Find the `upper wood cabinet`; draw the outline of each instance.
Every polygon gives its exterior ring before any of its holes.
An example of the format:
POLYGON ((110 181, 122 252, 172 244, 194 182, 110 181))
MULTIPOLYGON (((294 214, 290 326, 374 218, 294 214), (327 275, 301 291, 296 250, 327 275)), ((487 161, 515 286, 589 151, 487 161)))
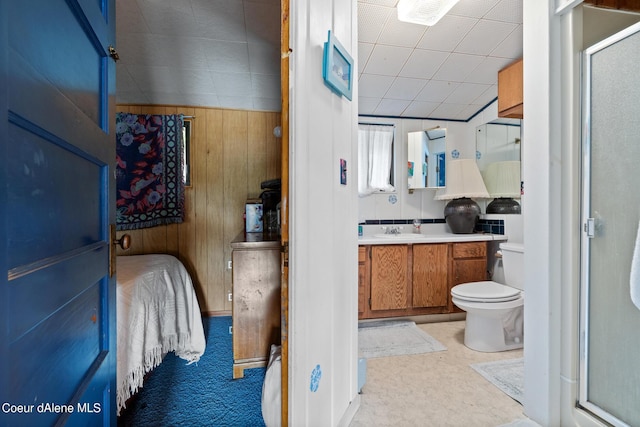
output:
POLYGON ((523 119, 523 59, 520 59, 506 67, 498 72, 498 117, 514 118, 523 119))

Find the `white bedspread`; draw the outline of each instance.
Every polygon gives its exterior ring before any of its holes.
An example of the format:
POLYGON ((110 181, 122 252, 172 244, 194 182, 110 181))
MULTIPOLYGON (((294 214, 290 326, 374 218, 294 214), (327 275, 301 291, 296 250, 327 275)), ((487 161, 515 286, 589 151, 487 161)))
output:
POLYGON ((176 355, 190 363, 197 362, 205 349, 205 339, 200 310, 191 279, 182 263, 172 255, 154 254, 149 255, 117 256, 117 414, 125 405, 126 400, 142 386, 145 374, 160 364, 164 356, 170 351, 174 351, 176 355))

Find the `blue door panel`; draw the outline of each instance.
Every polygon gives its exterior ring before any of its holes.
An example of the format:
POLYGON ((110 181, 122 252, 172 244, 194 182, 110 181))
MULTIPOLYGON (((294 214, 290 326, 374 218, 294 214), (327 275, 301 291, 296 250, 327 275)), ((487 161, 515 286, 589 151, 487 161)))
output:
POLYGON ((16 405, 34 405, 34 412, 11 415, 0 411, 0 425, 115 425, 116 312, 115 279, 109 275, 109 226, 115 219, 113 167, 115 159, 115 143, 112 131, 115 118, 115 63, 109 56, 109 46, 115 45, 115 0, 22 0, 0 2, 0 103, 0 207, 2 246, 0 250, 0 354, 0 402, 16 405), (73 413, 36 410, 38 404, 69 405, 73 413))
MULTIPOLYGON (((57 311, 62 309, 77 295, 83 292, 101 280, 101 271, 108 267, 105 255, 109 252, 106 244, 99 244, 91 250, 66 259, 58 260, 53 264, 9 280, 9 302, 12 307, 29 307, 29 310, 23 310, 9 319, 8 339, 13 342, 57 311)), ((16 275, 23 273, 15 271, 16 275)))
POLYGON ((71 152, 60 146, 63 142, 52 137, 50 141, 17 126, 10 126, 8 157, 12 159, 9 163, 9 174, 15 178, 14 183, 8 190, 8 203, 14 208, 9 212, 8 221, 15 226, 9 230, 9 244, 15 248, 9 254, 9 268, 13 268, 69 251, 103 240, 102 223, 105 222, 104 201, 99 190, 103 184, 104 165, 99 165, 87 158, 71 152), (38 220, 44 213, 46 221, 38 220), (81 211, 84 215, 78 216, 81 211))
MULTIPOLYGON (((15 51, 19 52, 26 62, 42 71, 42 76, 70 100, 98 125, 100 125, 101 109, 100 87, 103 68, 101 64, 102 53, 94 34, 87 34, 87 29, 66 2, 55 1, 45 2, 38 0, 22 0, 18 2, 11 2, 11 16, 16 18, 9 21, 9 41, 15 51), (25 8, 29 10, 28 14, 18 13, 25 8)), ((18 92, 9 95, 22 96, 18 92)))
MULTIPOLYGON (((21 337, 10 345, 13 350, 8 361, 12 368, 9 381, 9 401, 24 403, 50 403, 62 405, 68 404, 77 405, 71 400, 96 360, 104 358, 103 351, 105 351, 101 334, 101 301, 102 287, 100 283, 96 283, 61 309, 42 322, 28 334, 21 337), (43 382, 55 384, 55 387, 44 389, 40 386, 43 382), (48 354, 44 359, 41 354, 48 354)), ((35 413, 33 420, 21 416, 19 425, 47 425, 57 418, 56 414, 49 420, 41 414, 35 413)))

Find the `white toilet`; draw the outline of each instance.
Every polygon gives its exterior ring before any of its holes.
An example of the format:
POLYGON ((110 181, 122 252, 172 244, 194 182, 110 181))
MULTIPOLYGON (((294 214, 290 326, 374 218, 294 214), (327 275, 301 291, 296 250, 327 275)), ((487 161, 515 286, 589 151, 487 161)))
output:
POLYGON ((473 350, 485 352, 496 352, 520 348, 523 346, 523 332, 524 280, 523 269, 524 247, 522 243, 500 243, 504 273, 505 284, 492 281, 473 282, 461 284, 451 288, 452 302, 461 309, 467 312, 466 317, 464 344, 473 350))

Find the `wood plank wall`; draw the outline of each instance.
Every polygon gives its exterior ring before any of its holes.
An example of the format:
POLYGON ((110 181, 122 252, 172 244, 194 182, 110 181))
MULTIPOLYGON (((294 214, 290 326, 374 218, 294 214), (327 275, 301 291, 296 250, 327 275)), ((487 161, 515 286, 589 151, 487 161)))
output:
MULTIPOLYGON (((181 259, 192 277, 202 312, 208 315, 229 314, 232 306, 227 297, 231 289, 231 270, 227 269, 227 263, 231 258, 230 242, 244 228, 243 215, 246 198, 256 198, 261 194, 260 183, 265 180, 281 177, 281 140, 273 135, 273 129, 281 124, 281 114, 277 112, 264 112, 178 106, 118 105, 116 111, 138 114, 182 114, 196 117, 192 119, 191 136, 191 186, 185 189, 185 219, 183 223, 137 230, 126 231, 132 238, 131 248, 127 251, 118 250, 118 255, 128 255, 154 253, 169 253, 181 259)), ((125 233, 117 232, 118 238, 125 233)))

